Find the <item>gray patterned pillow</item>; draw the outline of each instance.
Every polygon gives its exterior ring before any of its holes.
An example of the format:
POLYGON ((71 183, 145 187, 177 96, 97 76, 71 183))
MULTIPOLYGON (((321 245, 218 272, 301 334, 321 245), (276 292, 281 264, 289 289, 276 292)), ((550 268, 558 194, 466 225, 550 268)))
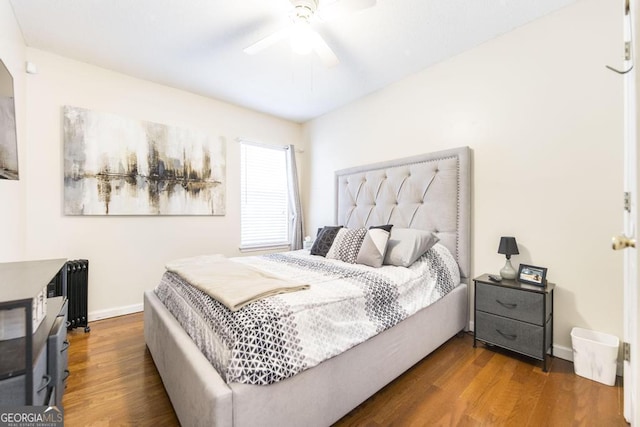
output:
POLYGON ((338 232, 343 226, 326 226, 318 231, 318 234, 310 250, 310 254, 313 255, 326 256, 327 252, 329 251, 338 232))
POLYGON ((341 228, 338 232, 326 256, 327 258, 336 259, 352 264, 356 263, 357 259, 362 243, 367 232, 366 228, 351 229, 341 228))

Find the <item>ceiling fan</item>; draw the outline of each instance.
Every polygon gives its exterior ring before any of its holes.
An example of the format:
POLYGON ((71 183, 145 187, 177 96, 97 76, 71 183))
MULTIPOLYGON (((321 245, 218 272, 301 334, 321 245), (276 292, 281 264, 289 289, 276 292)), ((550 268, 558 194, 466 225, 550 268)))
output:
POLYGON ((322 63, 327 67, 332 67, 338 64, 338 58, 321 36, 313 29, 311 24, 316 21, 325 21, 337 16, 376 6, 376 0, 338 0, 331 2, 327 0, 289 0, 292 6, 289 15, 292 23, 249 46, 244 49, 245 53, 253 55, 286 38, 290 39, 292 49, 295 53, 307 54, 313 51, 318 55, 322 63))

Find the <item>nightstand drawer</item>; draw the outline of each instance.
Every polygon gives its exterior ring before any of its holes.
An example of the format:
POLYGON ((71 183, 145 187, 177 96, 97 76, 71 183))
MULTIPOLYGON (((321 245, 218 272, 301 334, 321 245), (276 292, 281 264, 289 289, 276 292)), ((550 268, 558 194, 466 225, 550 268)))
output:
POLYGON ((482 311, 542 326, 545 322, 545 317, 543 308, 545 295, 540 293, 530 292, 485 284, 478 282, 475 287, 476 295, 476 309, 482 311))
POLYGON ((544 355, 542 350, 544 337, 544 329, 545 328, 482 312, 476 312, 475 334, 477 339, 536 358, 542 359, 544 355))

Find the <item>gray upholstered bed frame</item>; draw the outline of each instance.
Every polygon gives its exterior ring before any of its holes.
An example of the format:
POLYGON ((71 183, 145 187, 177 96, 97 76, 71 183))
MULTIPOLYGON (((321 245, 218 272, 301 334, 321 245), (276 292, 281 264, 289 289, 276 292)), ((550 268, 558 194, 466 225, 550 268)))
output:
POLYGON ((468 325, 468 286, 470 274, 470 193, 471 189, 470 150, 464 147, 420 156, 340 171, 336 173, 337 223, 351 227, 387 223, 405 227, 422 228, 435 232, 458 260, 463 283, 447 296, 389 329, 341 354, 286 380, 267 386, 258 386, 224 382, 173 317, 151 291, 145 292, 144 331, 147 344, 181 424, 185 426, 328 426, 339 419, 468 325))

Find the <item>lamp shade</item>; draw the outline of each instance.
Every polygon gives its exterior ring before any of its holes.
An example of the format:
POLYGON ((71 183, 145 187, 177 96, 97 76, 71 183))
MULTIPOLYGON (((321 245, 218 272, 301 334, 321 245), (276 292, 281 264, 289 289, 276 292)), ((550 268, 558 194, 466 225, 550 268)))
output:
POLYGON ((519 252, 515 237, 501 237, 501 238, 498 250, 498 254, 505 254, 508 258, 514 254, 519 254, 519 252))

